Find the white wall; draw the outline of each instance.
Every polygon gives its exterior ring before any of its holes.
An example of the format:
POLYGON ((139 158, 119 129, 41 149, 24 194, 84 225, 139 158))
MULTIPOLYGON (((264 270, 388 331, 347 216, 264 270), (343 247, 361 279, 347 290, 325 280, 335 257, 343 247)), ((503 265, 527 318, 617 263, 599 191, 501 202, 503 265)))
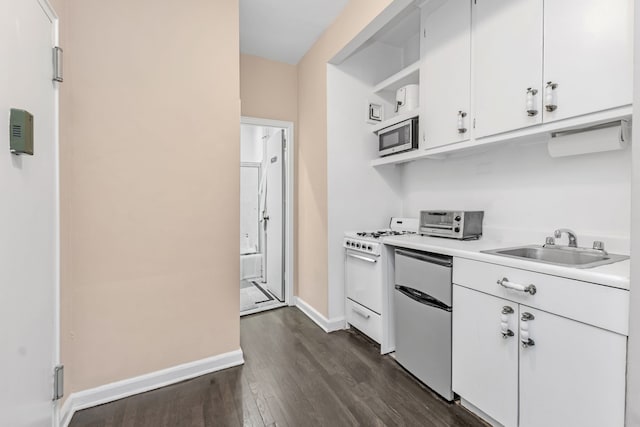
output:
POLYGON ((485 210, 485 236, 507 233, 505 239, 537 239, 533 243, 541 242, 557 228, 566 227, 576 230, 581 245, 589 247, 596 236, 602 239, 609 250, 627 253, 630 228, 630 192, 631 160, 630 149, 618 151, 554 159, 548 155, 546 143, 524 145, 520 144, 501 145, 483 153, 470 153, 464 157, 441 160, 427 160, 407 164, 403 170, 403 215, 416 216, 422 209, 448 209, 485 210))
POLYGON ((244 165, 240 167, 240 229, 240 255, 251 254, 260 252, 259 223, 259 192, 261 173, 261 168, 254 166, 244 165))
MULTIPOLYGON (((383 44, 376 44, 364 49, 347 60, 339 66, 327 65, 327 108, 328 230, 328 313, 330 320, 344 316, 344 252, 342 243, 345 231, 386 228, 391 217, 401 213, 400 176, 397 170, 390 168, 381 171, 370 166, 370 160, 377 158, 378 143, 377 138, 371 130, 372 125, 366 122, 368 101, 385 103, 382 99, 372 95, 372 86, 401 68, 402 50, 383 44)), ((388 103, 385 108, 392 109, 388 103)))
POLYGON ((264 135, 262 126, 246 125, 242 124, 241 127, 241 162, 254 162, 258 163, 262 162, 264 145, 262 136, 264 135))

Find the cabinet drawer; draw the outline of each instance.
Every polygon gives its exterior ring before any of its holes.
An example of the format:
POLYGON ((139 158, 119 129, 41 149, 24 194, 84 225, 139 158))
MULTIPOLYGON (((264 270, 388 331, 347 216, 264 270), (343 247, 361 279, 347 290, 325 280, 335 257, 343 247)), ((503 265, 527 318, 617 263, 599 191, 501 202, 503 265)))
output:
POLYGON ((382 328, 381 316, 361 305, 349 299, 346 299, 346 319, 348 323, 375 341, 379 343, 381 342, 382 328))
POLYGON ((629 293, 625 290, 515 268, 461 258, 454 258, 453 280, 455 284, 463 286, 562 316, 625 335, 628 334, 629 293), (535 286, 536 292, 532 294, 505 288, 497 283, 504 278, 512 283, 535 286))

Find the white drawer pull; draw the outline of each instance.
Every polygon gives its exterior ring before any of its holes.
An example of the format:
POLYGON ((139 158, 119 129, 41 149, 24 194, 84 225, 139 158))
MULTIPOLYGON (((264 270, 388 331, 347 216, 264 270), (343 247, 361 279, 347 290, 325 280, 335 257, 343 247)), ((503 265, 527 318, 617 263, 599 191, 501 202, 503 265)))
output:
POLYGON ((352 311, 354 312, 365 319, 366 319, 370 318, 370 314, 367 313, 355 307, 352 307, 352 311))
POLYGON ((528 293, 532 295, 536 294, 537 290, 534 284, 527 285, 523 285, 511 282, 505 276, 505 278, 498 280, 497 283, 505 288, 514 290, 522 292, 528 293))

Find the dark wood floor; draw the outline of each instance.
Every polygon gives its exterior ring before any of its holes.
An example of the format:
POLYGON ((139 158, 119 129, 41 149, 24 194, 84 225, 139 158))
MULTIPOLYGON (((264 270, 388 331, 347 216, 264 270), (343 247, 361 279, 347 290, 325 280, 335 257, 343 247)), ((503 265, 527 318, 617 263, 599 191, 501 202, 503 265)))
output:
POLYGON ((333 426, 485 426, 478 419, 456 404, 449 404, 418 383, 389 356, 380 357, 378 346, 354 331, 342 331, 326 334, 296 308, 283 308, 241 318, 241 343, 246 362, 244 366, 229 369, 76 413, 70 427, 161 426, 333 426))

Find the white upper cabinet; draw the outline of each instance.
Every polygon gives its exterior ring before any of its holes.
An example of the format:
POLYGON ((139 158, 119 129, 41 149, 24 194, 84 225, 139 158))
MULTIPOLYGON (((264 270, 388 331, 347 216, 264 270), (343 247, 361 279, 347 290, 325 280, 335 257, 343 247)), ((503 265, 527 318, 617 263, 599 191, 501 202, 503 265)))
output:
POLYGON ((470 121, 471 39, 471 0, 458 0, 447 2, 436 10, 423 9, 421 50, 422 54, 421 73, 421 119, 420 123, 421 148, 432 148, 470 139, 470 121))
POLYGON ((633 0, 546 0, 544 6, 544 83, 550 82, 555 88, 545 89, 545 104, 544 121, 548 122, 632 104, 633 70, 633 0))
POLYGON ((542 123, 542 98, 543 0, 474 0, 473 13, 473 50, 474 72, 473 70, 475 133, 476 138, 497 134, 542 123))

